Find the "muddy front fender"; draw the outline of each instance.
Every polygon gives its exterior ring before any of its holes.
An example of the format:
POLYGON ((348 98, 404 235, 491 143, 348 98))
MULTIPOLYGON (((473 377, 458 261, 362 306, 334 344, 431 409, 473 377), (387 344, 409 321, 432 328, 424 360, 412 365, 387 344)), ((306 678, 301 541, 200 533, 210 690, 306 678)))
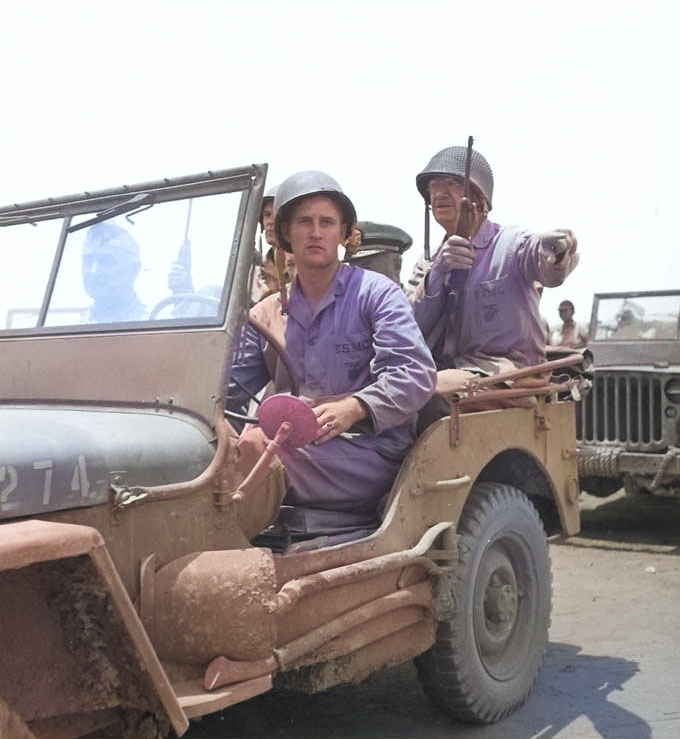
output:
POLYGON ((51 736, 56 727, 76 737, 120 720, 122 714, 129 727, 140 721, 153 725, 157 736, 167 735, 171 728, 179 736, 189 727, 187 719, 124 588, 98 531, 85 526, 30 520, 2 525, 0 539, 0 698, 39 736, 51 736))

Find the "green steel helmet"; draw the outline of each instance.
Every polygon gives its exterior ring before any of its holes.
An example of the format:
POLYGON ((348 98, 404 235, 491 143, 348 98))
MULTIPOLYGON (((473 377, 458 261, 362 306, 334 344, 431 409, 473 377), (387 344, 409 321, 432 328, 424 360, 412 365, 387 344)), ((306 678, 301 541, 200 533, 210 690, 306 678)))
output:
MULTIPOLYGON (((464 179, 467 156, 467 147, 461 146, 455 146, 443 149, 432 157, 426 168, 416 176, 416 185, 425 202, 429 204, 428 182, 431 177, 437 175, 454 175, 464 179)), ((487 201, 490 211, 492 206, 493 182, 493 173, 486 159, 479 153, 473 150, 471 158, 470 179, 479 189, 487 201)))
POLYGON ((279 185, 275 196, 274 205, 276 213, 275 222, 275 230, 278 243, 286 252, 293 253, 290 243, 283 238, 282 224, 288 221, 293 204, 301 198, 313 195, 327 195, 335 201, 340 209, 346 230, 345 238, 350 236, 353 226, 357 220, 356 211, 351 201, 343 192, 339 184, 331 177, 323 172, 311 170, 296 173, 290 176, 279 185))

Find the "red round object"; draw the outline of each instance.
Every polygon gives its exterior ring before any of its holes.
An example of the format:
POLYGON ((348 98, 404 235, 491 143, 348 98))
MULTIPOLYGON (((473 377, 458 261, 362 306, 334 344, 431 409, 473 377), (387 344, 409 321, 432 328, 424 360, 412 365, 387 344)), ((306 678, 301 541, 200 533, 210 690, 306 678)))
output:
POLYGON ((263 432, 267 438, 273 439, 278 431, 282 423, 287 422, 291 424, 293 429, 283 445, 289 448, 296 448, 310 443, 316 439, 320 428, 316 417, 309 405, 299 398, 286 394, 278 394, 267 397, 260 405, 256 414, 263 432))

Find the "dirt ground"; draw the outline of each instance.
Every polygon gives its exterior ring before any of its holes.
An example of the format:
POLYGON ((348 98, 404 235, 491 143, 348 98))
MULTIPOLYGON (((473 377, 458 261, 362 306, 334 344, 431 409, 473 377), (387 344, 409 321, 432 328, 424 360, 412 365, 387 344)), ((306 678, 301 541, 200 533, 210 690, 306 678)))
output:
POLYGON ((517 713, 496 725, 479 727, 454 722, 433 708, 420 689, 414 668, 410 663, 380 672, 359 686, 341 686, 316 697, 272 692, 193 724, 187 737, 257 739, 361 739, 365 737, 385 739, 624 739, 677 739, 680 735, 680 500, 649 497, 627 498, 621 493, 604 500, 582 495, 582 533, 568 541, 556 539, 551 542, 553 578, 553 617, 546 659, 531 697, 517 713))

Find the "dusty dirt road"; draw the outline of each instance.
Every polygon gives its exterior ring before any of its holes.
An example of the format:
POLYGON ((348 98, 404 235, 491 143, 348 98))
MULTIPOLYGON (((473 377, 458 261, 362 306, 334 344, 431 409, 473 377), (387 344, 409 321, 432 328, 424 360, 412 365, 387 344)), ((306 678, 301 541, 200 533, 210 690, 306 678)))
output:
POLYGON ((582 496, 582 534, 567 542, 555 540, 550 544, 553 567, 553 614, 549 648, 534 691, 522 710, 496 725, 479 727, 453 722, 432 707, 421 691, 411 663, 383 671, 359 686, 342 686, 315 697, 272 692, 192 725, 187 738, 291 739, 454 739, 677 739, 680 735, 680 500, 653 498, 629 499, 619 494, 603 501, 582 496))

